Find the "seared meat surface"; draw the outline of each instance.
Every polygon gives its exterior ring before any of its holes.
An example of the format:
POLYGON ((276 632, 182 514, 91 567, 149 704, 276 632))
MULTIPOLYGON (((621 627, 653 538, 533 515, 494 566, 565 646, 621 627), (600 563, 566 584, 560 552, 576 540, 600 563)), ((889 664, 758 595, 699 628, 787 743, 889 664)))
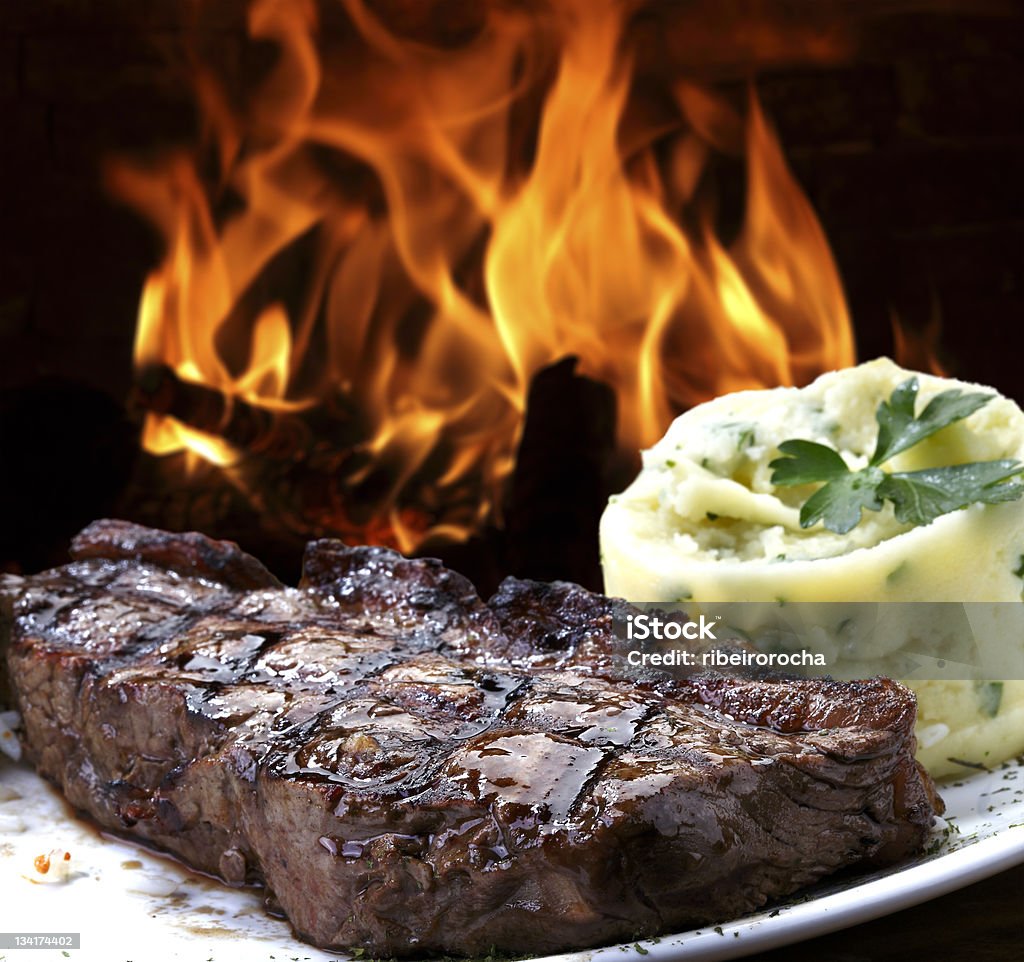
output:
POLYGON ((81 810, 109 829, 133 835, 233 884, 258 881, 271 889, 300 937, 321 946, 362 947, 375 956, 486 952, 539 953, 603 944, 735 917, 853 863, 888 864, 920 849, 938 801, 913 756, 914 696, 895 682, 761 681, 626 675, 611 629, 617 603, 568 584, 544 585, 511 580, 485 605, 467 580, 432 561, 411 561, 387 550, 322 541, 309 545, 300 587, 287 589, 234 545, 107 521, 89 526, 74 542, 73 564, 30 577, 13 588, 8 663, 29 759, 81 810))

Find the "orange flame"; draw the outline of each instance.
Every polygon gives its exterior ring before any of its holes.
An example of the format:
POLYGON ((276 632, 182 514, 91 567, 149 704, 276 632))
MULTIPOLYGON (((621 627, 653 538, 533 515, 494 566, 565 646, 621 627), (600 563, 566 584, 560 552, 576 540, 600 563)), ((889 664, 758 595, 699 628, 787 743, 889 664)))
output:
MULTIPOLYGON (((217 389, 230 407, 242 403, 285 418, 343 401, 365 421, 365 436, 351 443, 341 483, 351 491, 375 477, 373 510, 357 525, 351 512, 320 525, 361 540, 386 540, 410 552, 427 536, 461 538, 500 512, 503 485, 512 469, 530 382, 539 369, 565 356, 577 355, 582 373, 613 386, 619 401, 619 444, 627 451, 653 443, 680 409, 729 390, 802 382, 854 360, 852 335, 838 275, 820 226, 785 164, 777 141, 753 96, 745 123, 723 100, 687 82, 670 89, 672 121, 637 122, 623 4, 610 0, 552 0, 540 10, 490 5, 474 38, 443 51, 402 36, 362 0, 340 0, 352 29, 341 40, 319 29, 313 3, 258 0, 249 14, 251 36, 279 46, 277 62, 246 105, 233 108, 212 68, 200 69, 196 85, 218 155, 220 182, 203 181, 199 157, 181 153, 151 171, 119 164, 113 186, 155 220, 167 238, 167 258, 146 283, 139 314, 135 362, 168 367, 181 382, 217 389), (704 173, 714 155, 734 148, 745 151, 748 189, 745 224, 731 246, 719 240, 705 202, 704 173)), ((149 414, 143 442, 153 454, 182 453, 231 471, 237 484, 252 485, 251 453, 221 434, 222 425, 193 425, 165 413, 149 414)))
POLYGON ((930 315, 923 326, 913 326, 905 322, 894 310, 891 314, 891 326, 893 338, 893 354, 896 361, 902 366, 912 370, 926 371, 941 377, 949 377, 953 374, 942 362, 937 354, 943 327, 941 305, 933 293, 930 315))

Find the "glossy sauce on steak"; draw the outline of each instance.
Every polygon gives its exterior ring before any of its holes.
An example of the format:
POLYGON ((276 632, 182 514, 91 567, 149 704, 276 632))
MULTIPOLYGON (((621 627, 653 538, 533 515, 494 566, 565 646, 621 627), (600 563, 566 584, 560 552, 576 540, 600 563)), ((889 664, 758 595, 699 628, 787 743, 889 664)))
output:
POLYGON ((9 672, 28 757, 81 810, 107 828, 143 839, 232 884, 259 882, 270 888, 300 937, 323 947, 363 948, 375 956, 548 952, 603 944, 733 918, 855 863, 888 864, 920 849, 938 802, 930 781, 914 762, 914 696, 895 682, 757 681, 626 674, 612 631, 612 616, 629 608, 571 585, 507 581, 487 605, 464 578, 431 561, 411 561, 387 550, 320 541, 309 545, 299 588, 283 588, 260 564, 230 544, 108 521, 91 525, 74 541, 72 564, 28 578, 8 590, 9 672))

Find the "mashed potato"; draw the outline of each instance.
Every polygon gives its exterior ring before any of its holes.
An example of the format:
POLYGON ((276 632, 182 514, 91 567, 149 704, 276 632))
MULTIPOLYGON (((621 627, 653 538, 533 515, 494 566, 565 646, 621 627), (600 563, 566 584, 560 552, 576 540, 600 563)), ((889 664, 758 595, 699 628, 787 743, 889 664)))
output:
MULTIPOLYGON (((623 494, 612 498, 601 521, 601 550, 606 592, 635 601, 829 601, 1022 601, 1024 562, 1024 500, 996 505, 976 504, 916 527, 898 522, 888 501, 881 512, 865 511, 859 524, 845 535, 799 525, 799 508, 816 486, 775 487, 769 463, 779 456, 778 444, 795 437, 826 444, 838 450, 851 470, 867 465, 878 434, 877 406, 914 373, 882 359, 825 375, 804 389, 740 392, 715 399, 678 417, 661 441, 644 454, 641 474, 623 494)), ((969 771, 953 759, 988 764, 1024 750, 1024 682, 911 682, 919 697, 919 757, 936 776, 969 771)), ((996 394, 987 405, 885 463, 886 470, 909 471, 942 465, 1009 458, 1024 460, 1024 415, 1015 403, 996 394)), ((956 387, 995 394, 990 389, 919 373, 918 412, 934 394, 956 387)))

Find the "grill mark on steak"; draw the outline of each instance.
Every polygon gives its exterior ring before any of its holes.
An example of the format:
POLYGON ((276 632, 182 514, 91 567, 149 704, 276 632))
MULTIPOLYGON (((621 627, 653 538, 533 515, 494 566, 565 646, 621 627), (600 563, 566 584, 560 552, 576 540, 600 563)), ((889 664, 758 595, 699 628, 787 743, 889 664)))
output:
POLYGON ((914 696, 894 682, 754 681, 627 671, 611 623, 629 607, 566 584, 541 585, 509 579, 486 605, 464 578, 431 561, 412 561, 382 548, 350 548, 329 540, 310 544, 299 588, 284 588, 232 544, 138 528, 121 522, 98 522, 75 539, 75 562, 7 589, 11 641, 8 656, 29 758, 80 809, 110 830, 129 833, 235 885, 247 880, 266 883, 301 937, 322 946, 361 947, 378 956, 443 953, 552 952, 733 918, 847 865, 891 862, 920 849, 939 801, 913 758, 914 696))

